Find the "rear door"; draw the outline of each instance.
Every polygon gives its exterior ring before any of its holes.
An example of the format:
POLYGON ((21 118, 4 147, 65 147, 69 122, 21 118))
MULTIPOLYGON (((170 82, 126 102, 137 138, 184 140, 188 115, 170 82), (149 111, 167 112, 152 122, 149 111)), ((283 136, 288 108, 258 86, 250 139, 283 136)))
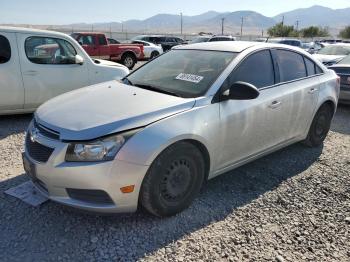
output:
POLYGON ((291 50, 281 49, 277 49, 272 52, 278 68, 280 85, 278 89, 284 94, 284 102, 283 106, 289 110, 285 116, 286 123, 286 133, 287 139, 292 139, 304 134, 312 118, 318 98, 319 90, 319 81, 316 75, 315 63, 303 55, 291 50))
POLYGON ((229 100, 220 102, 220 115, 222 126, 221 130, 222 144, 222 152, 220 162, 220 167, 224 168, 239 162, 244 161, 286 141, 286 131, 289 129, 287 116, 294 113, 286 102, 285 91, 275 84, 279 82, 276 78, 275 67, 269 50, 263 50, 251 54, 241 62, 241 64, 233 71, 225 82, 222 91, 226 90, 234 83, 238 81, 246 82, 254 85, 260 90, 260 94, 258 98, 251 100, 229 100))
POLYGON ((24 104, 24 89, 20 69, 20 65, 18 51, 17 47, 16 34, 14 33, 0 32, 0 111, 22 109, 24 104))
POLYGON ((17 36, 20 56, 21 60, 22 74, 25 91, 25 108, 35 108, 49 99, 63 93, 82 87, 89 85, 88 66, 86 60, 83 65, 75 64, 75 56, 77 52, 72 44, 66 40, 60 38, 40 36, 34 36, 30 34, 18 34, 17 36))

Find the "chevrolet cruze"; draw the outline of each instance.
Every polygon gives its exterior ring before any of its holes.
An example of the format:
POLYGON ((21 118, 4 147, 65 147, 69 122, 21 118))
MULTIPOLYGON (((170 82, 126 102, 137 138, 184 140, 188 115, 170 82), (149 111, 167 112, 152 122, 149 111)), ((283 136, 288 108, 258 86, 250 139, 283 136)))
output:
POLYGON ((140 206, 156 216, 171 216, 187 208, 198 194, 203 182, 262 156, 299 141, 313 147, 322 144, 330 128, 330 124, 337 106, 339 91, 339 79, 335 73, 324 66, 307 53, 294 47, 276 44, 243 42, 216 42, 195 44, 177 47, 146 64, 120 81, 107 82, 73 91, 48 101, 37 110, 27 132, 23 159, 26 172, 40 191, 54 201, 77 208, 101 212, 133 212, 140 206))

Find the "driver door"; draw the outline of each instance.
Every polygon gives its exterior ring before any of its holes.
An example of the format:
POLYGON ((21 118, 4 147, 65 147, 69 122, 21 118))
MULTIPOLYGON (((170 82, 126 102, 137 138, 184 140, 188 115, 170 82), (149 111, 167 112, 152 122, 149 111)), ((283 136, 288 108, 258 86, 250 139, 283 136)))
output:
POLYGON ((226 80, 221 91, 228 89, 234 83, 238 81, 246 82, 254 85, 259 89, 260 94, 258 98, 250 100, 228 100, 220 102, 221 141, 222 149, 219 163, 219 170, 248 160, 253 157, 281 143, 286 140, 286 133, 288 126, 286 114, 293 112, 288 112, 289 108, 286 104, 286 98, 284 92, 277 87, 274 88, 276 75, 274 70, 274 66, 271 54, 269 50, 263 50, 249 55, 231 74, 226 80))
POLYGON ((21 67, 25 93, 25 103, 24 108, 31 109, 37 107, 46 101, 60 94, 82 87, 89 85, 88 69, 86 65, 75 64, 75 56, 77 53, 72 44, 63 39, 48 37, 35 36, 27 34, 18 34, 18 46, 21 47, 19 51, 20 55, 21 67))

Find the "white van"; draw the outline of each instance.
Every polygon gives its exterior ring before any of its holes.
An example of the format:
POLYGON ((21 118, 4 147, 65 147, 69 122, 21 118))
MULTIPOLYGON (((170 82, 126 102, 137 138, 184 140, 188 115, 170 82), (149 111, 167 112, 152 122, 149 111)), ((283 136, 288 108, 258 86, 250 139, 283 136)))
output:
POLYGON ((5 27, 0 27, 0 114, 12 114, 33 112, 40 105, 51 98, 63 93, 86 86, 107 81, 120 79, 130 72, 125 66, 108 61, 92 59, 76 41, 68 35, 56 32, 21 28, 5 27))

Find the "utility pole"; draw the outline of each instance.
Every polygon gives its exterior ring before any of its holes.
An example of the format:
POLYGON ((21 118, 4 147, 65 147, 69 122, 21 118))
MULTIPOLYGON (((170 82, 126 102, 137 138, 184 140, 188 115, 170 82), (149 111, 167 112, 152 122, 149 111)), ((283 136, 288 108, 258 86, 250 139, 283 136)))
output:
POLYGON ((241 38, 242 40, 243 28, 244 17, 241 17, 241 38))
POLYGON ((300 30, 299 29, 299 24, 300 20, 297 20, 296 23, 296 31, 300 30))
POLYGON ((224 24, 225 18, 222 18, 221 21, 221 32, 223 36, 224 33, 224 24))
POLYGON ((124 31, 123 28, 123 22, 121 22, 121 31, 123 32, 124 31))
POLYGON ((92 23, 91 28, 92 33, 94 30, 94 25, 92 23))
POLYGON ((284 20, 285 16, 283 14, 282 19, 282 27, 284 24, 284 20))
POLYGON ((262 28, 262 37, 264 37, 264 30, 262 28))
POLYGON ((181 36, 183 33, 183 14, 181 11, 180 15, 181 21, 181 36))

